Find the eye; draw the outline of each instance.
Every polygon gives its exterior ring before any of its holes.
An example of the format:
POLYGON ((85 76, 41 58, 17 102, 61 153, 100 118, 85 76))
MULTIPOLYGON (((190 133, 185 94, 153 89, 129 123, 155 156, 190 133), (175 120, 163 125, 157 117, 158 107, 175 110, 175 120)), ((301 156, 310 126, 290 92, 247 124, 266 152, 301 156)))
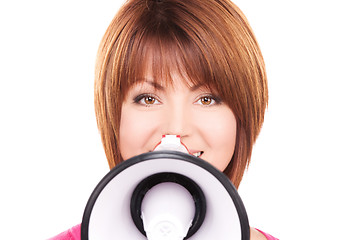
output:
POLYGON ((154 104, 156 101, 156 99, 155 98, 151 96, 148 96, 143 98, 144 103, 150 105, 150 104, 154 104))
POLYGON ((196 105, 197 104, 205 106, 209 106, 217 104, 220 104, 220 99, 211 95, 204 95, 206 96, 202 96, 196 101, 196 105))
POLYGON ((135 103, 147 106, 159 104, 160 103, 155 96, 148 94, 142 94, 134 98, 134 101, 135 103))
POLYGON ((199 101, 200 101, 202 105, 211 105, 214 101, 211 97, 205 96, 206 97, 201 97, 199 101))

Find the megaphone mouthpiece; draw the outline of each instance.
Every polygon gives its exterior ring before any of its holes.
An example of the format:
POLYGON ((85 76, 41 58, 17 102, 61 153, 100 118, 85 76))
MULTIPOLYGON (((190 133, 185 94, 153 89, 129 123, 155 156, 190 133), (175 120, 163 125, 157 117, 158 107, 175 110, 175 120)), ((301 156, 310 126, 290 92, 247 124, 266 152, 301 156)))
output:
POLYGON ((189 153, 189 152, 186 146, 181 142, 180 135, 162 135, 162 139, 161 140, 155 147, 153 151, 161 151, 165 150, 170 151, 177 151, 185 153, 189 153))

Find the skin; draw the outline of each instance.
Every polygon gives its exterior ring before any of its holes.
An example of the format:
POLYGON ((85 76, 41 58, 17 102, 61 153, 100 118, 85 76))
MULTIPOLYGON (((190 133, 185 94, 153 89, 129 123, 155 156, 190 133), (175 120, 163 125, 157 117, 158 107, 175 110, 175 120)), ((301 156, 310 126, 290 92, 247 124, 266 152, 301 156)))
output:
MULTIPOLYGON (((194 86, 189 83, 187 79, 183 79, 180 75, 173 75, 173 85, 162 84, 154 81, 149 73, 147 78, 132 87, 127 94, 122 106, 120 129, 120 149, 121 155, 125 160, 143 153, 152 151, 161 139, 162 135, 180 135, 182 143, 187 147, 191 154, 200 153, 199 157, 207 161, 221 171, 223 171, 229 163, 233 155, 236 141, 236 120, 232 111, 225 103, 221 102, 220 98, 203 86, 194 86)), ((265 240, 266 238, 259 232, 255 228, 250 229, 251 240, 265 240)))

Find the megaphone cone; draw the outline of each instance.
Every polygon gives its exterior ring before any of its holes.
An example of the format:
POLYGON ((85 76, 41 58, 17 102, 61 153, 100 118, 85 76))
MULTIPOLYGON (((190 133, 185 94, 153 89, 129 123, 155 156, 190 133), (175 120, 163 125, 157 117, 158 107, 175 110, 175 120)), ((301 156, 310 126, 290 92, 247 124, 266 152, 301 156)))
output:
POLYGON ((201 240, 217 240, 221 239, 232 240, 249 240, 249 226, 246 211, 236 189, 227 177, 207 162, 188 154, 175 151, 159 151, 142 154, 125 161, 114 168, 100 181, 90 197, 84 212, 81 230, 81 240, 107 240, 124 239, 129 240, 134 239, 139 240, 143 239, 168 240, 180 239, 201 240))

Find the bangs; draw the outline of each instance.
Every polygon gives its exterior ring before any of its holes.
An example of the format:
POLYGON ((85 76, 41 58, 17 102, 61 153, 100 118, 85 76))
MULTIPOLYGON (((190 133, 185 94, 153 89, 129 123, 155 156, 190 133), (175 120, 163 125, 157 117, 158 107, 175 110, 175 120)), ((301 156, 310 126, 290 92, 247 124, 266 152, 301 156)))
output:
POLYGON ((153 29, 143 33, 138 33, 133 38, 132 48, 128 54, 129 58, 126 64, 128 71, 119 82, 126 83, 122 87, 122 94, 125 95, 131 86, 148 78, 161 85, 168 86, 173 84, 173 79, 174 75, 181 77, 188 86, 195 85, 205 86, 212 89, 215 81, 210 78, 211 74, 208 67, 205 63, 204 57, 198 46, 194 45, 185 32, 173 26, 172 28, 165 29, 161 28, 154 32, 153 29))

